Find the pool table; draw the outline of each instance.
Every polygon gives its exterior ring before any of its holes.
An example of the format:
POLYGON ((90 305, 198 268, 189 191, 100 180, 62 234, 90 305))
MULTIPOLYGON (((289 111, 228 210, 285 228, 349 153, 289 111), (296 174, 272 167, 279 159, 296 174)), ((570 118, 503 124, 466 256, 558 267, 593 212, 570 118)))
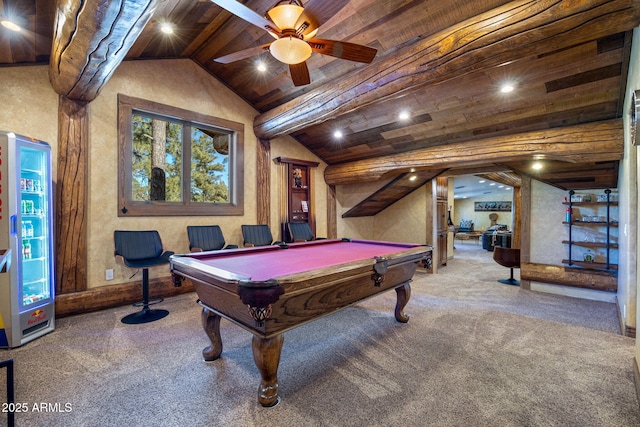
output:
POLYGON ((191 280, 203 310, 201 316, 202 325, 211 342, 203 351, 204 360, 210 361, 218 358, 222 351, 219 320, 223 317, 253 333, 252 348, 254 359, 262 378, 258 391, 258 402, 264 406, 273 406, 279 402, 277 373, 283 341, 283 332, 386 291, 395 289, 397 296, 395 319, 400 322, 407 322, 409 318, 403 311, 410 297, 410 282, 419 264, 431 267, 431 250, 430 246, 375 241, 342 239, 338 240, 325 240, 276 246, 257 247, 176 255, 170 257, 170 266, 174 283, 178 287, 183 279, 191 280))

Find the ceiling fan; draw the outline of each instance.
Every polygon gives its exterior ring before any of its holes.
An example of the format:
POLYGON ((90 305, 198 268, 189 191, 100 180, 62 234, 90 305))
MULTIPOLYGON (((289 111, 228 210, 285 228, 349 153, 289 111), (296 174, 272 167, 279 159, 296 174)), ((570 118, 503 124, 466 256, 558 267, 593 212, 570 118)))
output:
POLYGON ((214 3, 231 13, 256 26, 261 28, 271 34, 276 40, 270 43, 243 50, 217 58, 214 61, 225 64, 248 58, 268 50, 278 60, 289 65, 290 73, 295 86, 302 86, 310 83, 310 75, 305 61, 309 58, 312 52, 363 63, 370 63, 375 57, 377 50, 367 46, 346 42, 315 38, 319 27, 346 5, 346 1, 311 0, 303 7, 301 0, 280 0, 275 6, 268 10, 264 17, 235 0, 210 0, 214 3))

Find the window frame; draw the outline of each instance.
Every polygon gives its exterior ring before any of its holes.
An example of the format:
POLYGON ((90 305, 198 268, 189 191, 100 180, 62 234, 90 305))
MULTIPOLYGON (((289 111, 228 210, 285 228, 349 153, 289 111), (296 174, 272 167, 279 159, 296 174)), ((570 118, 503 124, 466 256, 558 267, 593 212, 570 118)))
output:
POLYGON ((118 217, 149 216, 219 216, 244 215, 244 124, 146 100, 118 94, 118 217), (132 201, 132 117, 136 113, 141 113, 183 122, 190 126, 183 126, 183 154, 182 158, 183 202, 153 201, 132 201), (191 141, 190 134, 186 135, 191 126, 201 126, 219 129, 230 133, 229 190, 229 203, 190 202, 191 189, 191 145, 184 142, 191 141))

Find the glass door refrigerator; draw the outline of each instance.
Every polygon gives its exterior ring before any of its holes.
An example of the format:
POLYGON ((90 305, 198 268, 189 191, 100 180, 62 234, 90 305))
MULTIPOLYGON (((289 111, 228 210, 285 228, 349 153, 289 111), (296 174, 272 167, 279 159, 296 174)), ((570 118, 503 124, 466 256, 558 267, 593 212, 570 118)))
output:
POLYGON ((55 326, 54 306, 53 217, 51 163, 51 148, 47 143, 0 130, 0 347, 18 347, 53 330, 55 326))

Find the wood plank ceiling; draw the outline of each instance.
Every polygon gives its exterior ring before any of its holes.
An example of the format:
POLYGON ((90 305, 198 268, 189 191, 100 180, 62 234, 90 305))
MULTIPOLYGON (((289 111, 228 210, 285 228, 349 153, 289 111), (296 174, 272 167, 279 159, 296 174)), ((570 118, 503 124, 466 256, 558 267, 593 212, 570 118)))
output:
MULTIPOLYGON (((267 53, 226 65, 213 61, 217 57, 273 41, 272 37, 265 31, 238 18, 208 0, 157 0, 155 13, 129 51, 126 60, 182 58, 194 61, 248 102, 261 114, 256 119, 256 133, 261 137, 263 121, 279 114, 286 120, 285 131, 328 164, 327 177, 333 168, 367 168, 370 161, 388 162, 392 165, 384 177, 400 186, 397 191, 387 187, 387 193, 399 197, 406 193, 408 167, 402 161, 423 150, 473 147, 474 163, 458 159, 421 169, 415 186, 438 174, 456 174, 472 165, 475 171, 512 171, 530 176, 530 156, 522 155, 499 162, 484 156, 498 140, 610 120, 620 120, 624 101, 632 29, 640 24, 640 2, 633 0, 587 0, 580 2, 565 0, 448 0, 308 0, 338 3, 344 7, 320 27, 319 37, 367 45, 379 51, 372 64, 362 64, 314 53, 307 62, 311 77, 310 85, 294 87, 287 67, 267 53), (385 79, 394 83, 392 91, 379 80, 374 84, 356 80, 365 75, 382 76, 391 66, 418 57, 428 69, 414 75, 401 65, 385 79), (368 102, 353 100, 334 107, 328 98, 349 95, 344 86, 355 80, 358 93, 367 93, 368 102), (174 24, 175 32, 171 37, 158 30, 163 22, 174 24), (515 91, 505 94, 499 91, 504 82, 514 83, 515 91), (256 60, 266 63, 267 72, 256 71, 256 60), (407 120, 398 119, 401 111, 410 112, 407 120), (344 133, 339 140, 333 136, 335 129, 344 133)), ((16 34, 0 26, 0 67, 49 63, 57 6, 53 0, 0 0, 0 16, 16 18, 25 31, 16 34)), ((568 161, 551 143, 540 156, 548 165, 534 177, 561 188, 572 189, 617 186, 617 170, 622 151, 595 160, 587 155, 568 161)), ((249 0, 241 2, 262 16, 275 4, 276 0, 249 0)), ((355 172, 351 179, 326 181, 330 184, 343 184, 360 180, 355 172)), ((602 142, 594 139, 594 148, 602 142)))

